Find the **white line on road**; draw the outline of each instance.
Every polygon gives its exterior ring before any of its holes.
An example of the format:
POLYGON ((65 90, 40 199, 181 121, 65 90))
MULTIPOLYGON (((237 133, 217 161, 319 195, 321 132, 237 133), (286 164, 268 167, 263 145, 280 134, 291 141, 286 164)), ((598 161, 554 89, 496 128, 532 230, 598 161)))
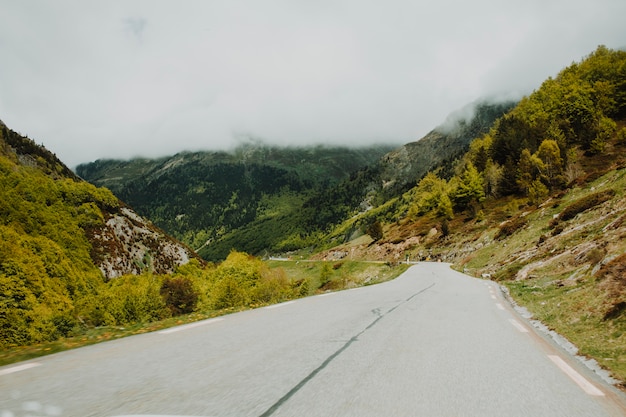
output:
POLYGON ((295 301, 287 301, 289 302, 279 303, 281 304, 276 304, 265 307, 267 309, 272 309, 282 307, 291 304, 295 303, 295 301))
POLYGON ((205 325, 214 323, 220 321, 225 320, 222 318, 216 318, 200 321, 193 323, 170 328, 163 330, 157 332, 160 334, 169 334, 205 325))
POLYGON ((492 294, 491 297, 492 299, 496 300, 497 299, 495 295, 492 294))
POLYGON ((511 318, 509 320, 513 326, 517 328, 520 332, 524 333, 528 333, 529 332, 528 329, 516 320, 511 318))
POLYGON ((556 355, 548 355, 549 358, 564 372, 578 385, 588 394, 594 396, 604 396, 604 393, 597 388, 581 375, 567 364, 562 358, 556 355))
POLYGON ((505 310, 504 306, 502 304, 498 303, 496 303, 497 308, 501 310, 505 310))
POLYGON ((25 370, 36 367, 41 365, 42 364, 35 362, 31 362, 33 363, 28 363, 21 365, 16 366, 2 370, 0 370, 0 376, 22 371, 25 370))

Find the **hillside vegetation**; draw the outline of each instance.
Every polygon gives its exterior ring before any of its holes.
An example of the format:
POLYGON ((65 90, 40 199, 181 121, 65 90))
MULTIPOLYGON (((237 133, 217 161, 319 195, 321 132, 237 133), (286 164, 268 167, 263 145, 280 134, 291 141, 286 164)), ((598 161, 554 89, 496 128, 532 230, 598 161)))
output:
POLYGON ((220 265, 206 264, 187 248, 166 235, 119 200, 107 188, 99 188, 78 178, 48 150, 0 124, 0 365, 30 357, 191 320, 314 294, 318 292, 369 284, 393 277, 405 269, 382 264, 336 263, 274 263, 272 268, 260 260, 240 252, 231 252, 220 265))
MULTIPOLYGON (((387 145, 352 149, 327 147, 279 148, 253 143, 239 147, 232 153, 201 152, 180 154, 156 160, 138 159, 127 161, 103 160, 81 165, 76 169, 80 176, 97 185, 109 187, 118 196, 165 230, 190 245, 207 261, 221 261, 234 249, 263 256, 286 253, 306 248, 317 252, 325 242, 327 233, 345 220, 407 190, 428 170, 441 165, 451 170, 452 162, 463 155, 472 139, 487 132, 495 120, 514 106, 513 102, 499 103, 476 102, 451 115, 448 121, 421 140, 393 149, 387 145)), ((364 223, 353 232, 362 234, 369 225, 364 223)))
POLYGON ((108 189, 96 187, 78 178, 49 151, 0 124, 0 347, 19 345, 55 340, 99 323, 99 305, 108 305, 104 300, 110 285, 106 283, 107 279, 133 273, 150 272, 172 272, 176 267, 189 261, 193 254, 185 247, 163 234, 122 204, 108 189))
POLYGON ((127 258, 127 272, 112 280, 100 261, 117 257, 125 237, 101 238, 110 219, 124 215, 127 227, 148 228, 107 190, 82 182, 46 151, 3 127, 0 160, 0 234, 0 279, 3 290, 0 300, 0 339, 3 349, 17 353, 19 346, 73 336, 72 341, 95 330, 137 326, 156 321, 165 325, 326 291, 377 282, 403 271, 392 266, 404 260, 443 260, 472 275, 490 277, 505 285, 513 298, 530 309, 535 316, 574 342, 583 354, 596 359, 622 381, 626 381, 626 67, 626 52, 600 47, 582 61, 569 66, 516 105, 479 105, 473 118, 432 131, 422 144, 410 144, 387 153, 379 149, 378 162, 348 168, 348 160, 365 161, 342 151, 324 159, 327 149, 287 151, 253 146, 231 154, 183 154, 157 161, 101 161, 83 166, 79 173, 132 197, 208 259, 224 260, 219 264, 205 264, 197 259, 162 271, 150 266, 162 251, 156 247, 127 258), (287 252, 299 261, 265 263, 242 252, 241 248, 255 254, 287 252), (440 155, 427 163, 417 157, 432 151, 440 155), (361 259, 387 261, 376 266, 352 262, 361 259), (94 237, 116 244, 94 246, 94 237))
POLYGON ((164 230, 188 244, 207 260, 216 261, 225 259, 232 248, 260 255, 264 250, 279 252, 315 242, 317 238, 307 220, 313 213, 301 211, 303 204, 319 190, 336 184, 357 170, 374 163, 391 148, 387 146, 375 146, 353 149, 338 147, 278 148, 255 143, 239 146, 233 153, 217 152, 184 153, 156 160, 137 159, 128 161, 102 160, 78 166, 77 174, 96 185, 109 187, 115 194, 164 230))
POLYGON ((622 380, 626 380, 626 220, 626 53, 601 47, 582 61, 571 65, 549 80, 495 123, 490 131, 472 141, 468 152, 457 161, 452 177, 444 175, 446 169, 436 169, 427 174, 409 191, 336 228, 333 233, 336 242, 343 242, 345 234, 366 218, 382 223, 382 232, 375 241, 371 238, 351 240, 321 253, 318 257, 345 257, 393 260, 412 260, 435 259, 451 262, 458 268, 476 276, 486 275, 501 281, 521 304, 528 306, 535 316, 573 341, 584 355, 592 356, 622 380))

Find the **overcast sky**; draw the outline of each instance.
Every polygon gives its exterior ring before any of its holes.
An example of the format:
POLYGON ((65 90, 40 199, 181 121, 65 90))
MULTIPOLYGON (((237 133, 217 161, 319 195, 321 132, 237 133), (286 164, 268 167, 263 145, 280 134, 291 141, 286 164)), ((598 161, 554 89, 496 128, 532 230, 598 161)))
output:
POLYGON ((481 97, 529 94, 546 78, 592 52, 600 43, 612 48, 626 47, 626 0, 432 0, 343 0, 66 1, 0 0, 0 120, 56 153, 69 166, 106 157, 160 156, 187 150, 227 148, 249 135, 277 144, 333 143, 338 144, 404 143, 417 140, 445 119, 449 113, 481 97))

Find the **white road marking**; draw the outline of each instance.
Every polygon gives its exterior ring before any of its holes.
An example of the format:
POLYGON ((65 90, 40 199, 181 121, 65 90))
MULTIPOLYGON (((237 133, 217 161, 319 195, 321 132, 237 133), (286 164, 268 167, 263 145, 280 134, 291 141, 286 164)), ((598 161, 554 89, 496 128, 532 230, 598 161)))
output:
POLYGON ((0 376, 22 371, 25 370, 33 368, 41 365, 40 363, 34 362, 30 362, 32 363, 28 363, 12 367, 6 369, 0 370, 0 376))
POLYGON ((520 332, 524 333, 528 333, 529 332, 528 329, 516 320, 511 318, 509 320, 513 326, 517 328, 520 332))
POLYGON ((265 307, 267 309, 272 309, 282 307, 291 304, 295 303, 295 301, 287 301, 289 302, 279 303, 281 304, 276 304, 265 307))
POLYGON ((169 334, 205 325, 214 323, 220 321, 225 320, 222 318, 216 318, 200 321, 167 329, 158 331, 159 334, 169 334))
POLYGON ((498 303, 496 303, 497 308, 501 310, 505 310, 504 306, 502 304, 498 303))
POLYGON ((491 297, 492 299, 496 300, 497 299, 495 295, 492 294, 491 297))
POLYGON ((605 394, 592 384, 586 379, 576 371, 572 368, 560 357, 556 355, 548 355, 549 358, 565 373, 578 385, 588 394, 594 396, 604 396, 605 394))
POLYGON ((326 293, 318 295, 317 297, 322 297, 334 295, 337 293, 335 292, 328 292, 330 293, 326 293))

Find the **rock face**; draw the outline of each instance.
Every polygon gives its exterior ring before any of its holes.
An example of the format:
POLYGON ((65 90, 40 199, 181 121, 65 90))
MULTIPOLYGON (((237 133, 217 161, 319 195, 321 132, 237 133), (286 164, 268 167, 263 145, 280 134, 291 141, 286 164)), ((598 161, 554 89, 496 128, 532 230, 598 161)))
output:
POLYGON ((412 185, 429 171, 437 167, 446 166, 445 161, 452 161, 466 152, 472 140, 488 132, 497 119, 514 107, 516 103, 512 101, 497 103, 490 103, 485 101, 470 104, 449 116, 445 122, 418 141, 409 143, 385 155, 381 160, 383 188, 397 191, 401 190, 409 184, 412 185))
POLYGON ((176 267, 187 263, 194 255, 190 249, 158 229, 151 223, 127 207, 123 207, 116 213, 107 214, 103 226, 93 231, 90 236, 93 247, 92 256, 94 262, 102 272, 106 279, 111 279, 126 274, 136 274, 147 271, 161 274, 173 272, 176 267))

